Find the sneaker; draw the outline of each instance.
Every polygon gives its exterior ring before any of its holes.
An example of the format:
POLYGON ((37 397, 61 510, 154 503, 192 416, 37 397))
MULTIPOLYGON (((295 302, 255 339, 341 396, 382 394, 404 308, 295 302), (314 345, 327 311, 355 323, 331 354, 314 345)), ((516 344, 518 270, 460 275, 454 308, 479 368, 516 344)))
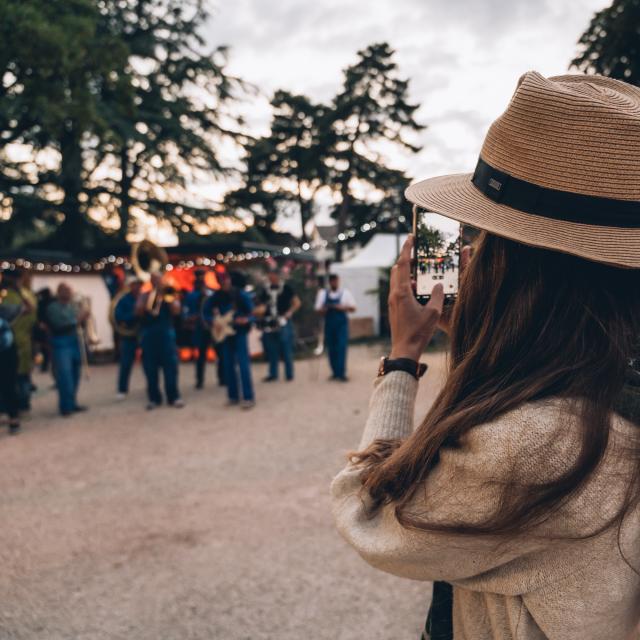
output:
POLYGON ((88 411, 88 407, 83 405, 76 405, 76 407, 74 407, 73 412, 84 412, 88 411))
POLYGON ((349 378, 346 376, 342 376, 334 378, 336 381, 345 383, 349 381, 349 378))
POLYGON ((171 406, 179 409, 185 407, 185 403, 181 398, 177 398, 173 403, 170 403, 171 406))
POLYGON ((126 399, 127 398, 127 394, 126 393, 118 392, 115 397, 116 401, 122 401, 126 399))
POLYGON ((239 405, 239 400, 233 400, 229 399, 225 404, 225 406, 235 406, 239 405))
POLYGON ((253 400, 243 400, 241 404, 241 408, 244 410, 248 410, 253 408, 254 406, 255 408, 256 402, 253 400))
POLYGON ((18 434, 20 432, 21 428, 20 424, 18 423, 10 423, 9 426, 9 435, 13 436, 18 434))
POLYGON ((161 406, 160 405, 159 403, 152 402, 148 402, 146 406, 146 410, 148 411, 153 410, 161 406))
POLYGON ((278 380, 277 377, 272 376, 268 376, 264 378, 263 378, 262 382, 265 383, 275 382, 278 380))
POLYGON ((198 381, 197 383, 196 381, 195 388, 197 390, 201 390, 204 388, 204 384, 203 381, 198 381))

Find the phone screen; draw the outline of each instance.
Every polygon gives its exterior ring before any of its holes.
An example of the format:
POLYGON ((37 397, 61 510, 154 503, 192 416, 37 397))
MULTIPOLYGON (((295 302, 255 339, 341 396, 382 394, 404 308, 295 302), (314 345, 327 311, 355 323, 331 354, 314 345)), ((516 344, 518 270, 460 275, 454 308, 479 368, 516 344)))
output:
POLYGON ((429 300, 432 289, 437 284, 443 284, 446 303, 452 303, 457 296, 459 283, 460 261, 460 226, 458 222, 438 214, 414 207, 413 227, 415 240, 413 262, 413 274, 416 285, 416 298, 423 303, 429 300))

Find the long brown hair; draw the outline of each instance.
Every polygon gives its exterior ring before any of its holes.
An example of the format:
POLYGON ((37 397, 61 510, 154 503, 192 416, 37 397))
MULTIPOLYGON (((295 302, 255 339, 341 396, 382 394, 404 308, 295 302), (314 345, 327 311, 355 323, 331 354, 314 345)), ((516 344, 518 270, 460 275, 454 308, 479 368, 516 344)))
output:
MULTIPOLYGON (((446 384, 421 424, 406 441, 378 440, 364 451, 351 455, 354 462, 364 466, 363 485, 373 499, 372 515, 384 504, 393 503, 399 520, 404 526, 462 533, 517 534, 542 522, 582 487, 601 462, 609 440, 611 416, 640 333, 640 271, 614 268, 557 252, 530 247, 485 233, 479 238, 473 258, 461 281, 459 299, 454 308, 452 321, 450 369, 446 384), (506 483, 499 507, 485 522, 472 525, 458 522, 434 525, 415 518, 407 507, 421 483, 437 463, 440 450, 457 446, 462 434, 529 401, 550 397, 563 397, 577 402, 582 427, 577 460, 562 476, 543 484, 506 483)), ((631 478, 625 502, 618 514, 605 526, 620 522, 640 492, 640 452, 636 452, 635 476, 631 478)))

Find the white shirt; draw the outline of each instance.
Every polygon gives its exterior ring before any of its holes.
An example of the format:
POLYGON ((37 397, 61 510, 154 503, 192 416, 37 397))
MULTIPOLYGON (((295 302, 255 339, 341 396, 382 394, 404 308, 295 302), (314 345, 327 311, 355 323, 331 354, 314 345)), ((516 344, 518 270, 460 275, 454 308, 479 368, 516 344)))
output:
MULTIPOLYGON (((353 308, 355 310, 356 306, 356 302, 354 297, 348 289, 339 289, 335 291, 331 291, 332 296, 340 296, 340 304, 353 308)), ((325 306, 327 297, 327 289, 319 289, 316 296, 315 309, 317 311, 321 310, 325 306)))

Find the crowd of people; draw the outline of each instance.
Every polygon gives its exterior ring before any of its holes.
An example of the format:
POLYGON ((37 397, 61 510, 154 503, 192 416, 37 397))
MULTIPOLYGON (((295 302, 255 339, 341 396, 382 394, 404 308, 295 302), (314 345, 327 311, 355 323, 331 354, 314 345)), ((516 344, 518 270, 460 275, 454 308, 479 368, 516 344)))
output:
MULTIPOLYGON (((116 400, 125 400, 128 395, 131 375, 139 350, 146 384, 147 410, 153 410, 165 404, 175 408, 184 407, 179 381, 179 361, 176 325, 187 331, 194 355, 195 389, 204 389, 208 360, 214 355, 217 384, 226 388, 228 405, 251 409, 255 404, 249 334, 253 326, 260 330, 263 354, 268 364, 268 373, 263 382, 276 383, 284 368, 284 380, 293 381, 295 373, 294 357, 296 344, 293 319, 303 303, 291 285, 276 268, 267 271, 265 285, 256 291, 246 286, 246 276, 240 272, 216 272, 217 290, 207 286, 207 270, 195 269, 193 289, 182 294, 167 285, 161 272, 151 273, 148 284, 131 273, 114 301, 112 311, 118 363, 116 400)), ((37 359, 44 371, 50 362, 57 393, 59 414, 66 417, 88 409, 77 400, 82 368, 88 364, 86 328, 90 310, 78 300, 69 284, 62 282, 53 296, 48 289, 32 293, 30 271, 15 268, 2 271, 0 283, 0 412, 9 415, 9 433, 19 433, 21 414, 29 411, 31 394, 36 388, 30 375, 37 359)), ((349 291, 341 287, 338 275, 330 275, 326 287, 319 287, 314 310, 322 317, 324 326, 320 343, 328 355, 333 381, 348 381, 346 365, 349 330, 348 314, 355 311, 355 300, 349 291)))

